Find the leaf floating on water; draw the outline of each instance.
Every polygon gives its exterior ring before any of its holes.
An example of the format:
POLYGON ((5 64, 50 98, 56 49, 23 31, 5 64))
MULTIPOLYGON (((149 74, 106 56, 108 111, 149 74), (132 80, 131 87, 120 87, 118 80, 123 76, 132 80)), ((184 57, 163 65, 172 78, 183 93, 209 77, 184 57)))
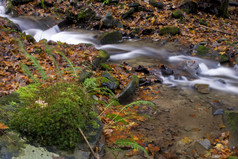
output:
POLYGON ((0 129, 2 130, 10 128, 9 127, 1 123, 0 124, 0 129))

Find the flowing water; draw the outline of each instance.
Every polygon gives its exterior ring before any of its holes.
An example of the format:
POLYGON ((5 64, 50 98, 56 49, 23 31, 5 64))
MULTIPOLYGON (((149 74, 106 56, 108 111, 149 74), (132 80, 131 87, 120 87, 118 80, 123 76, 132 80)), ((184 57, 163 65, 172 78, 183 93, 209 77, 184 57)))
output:
MULTIPOLYGON (((126 40, 122 43, 118 44, 100 45, 96 37, 97 32, 81 30, 69 31, 61 31, 57 25, 48 28, 47 24, 33 18, 19 17, 12 17, 5 14, 5 9, 3 1, 0 1, 0 16, 9 18, 10 20, 19 25, 22 31, 33 36, 38 42, 42 39, 65 42, 69 44, 87 43, 92 44, 98 49, 102 49, 107 51, 110 55, 110 62, 116 62, 126 60, 131 61, 135 64, 155 65, 164 64, 168 67, 172 69, 176 74, 168 76, 163 76, 160 70, 156 70, 163 80, 163 84, 167 85, 171 87, 176 86, 184 88, 190 88, 194 86, 194 84, 209 84, 209 87, 213 90, 218 90, 221 97, 223 96, 229 98, 229 96, 233 96, 233 105, 236 105, 237 100, 236 97, 238 93, 238 71, 234 68, 224 67, 218 62, 211 60, 192 56, 188 56, 179 51, 172 51, 163 47, 159 47, 156 43, 152 44, 153 42, 126 40)), ((209 99, 213 97, 217 95, 210 95, 209 99)))

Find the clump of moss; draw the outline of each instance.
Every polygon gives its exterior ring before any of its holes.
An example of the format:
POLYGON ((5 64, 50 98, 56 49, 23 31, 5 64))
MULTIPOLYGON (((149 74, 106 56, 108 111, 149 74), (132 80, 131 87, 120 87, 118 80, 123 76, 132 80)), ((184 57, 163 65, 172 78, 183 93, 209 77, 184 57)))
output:
POLYGON ((204 56, 209 53, 209 50, 211 50, 207 47, 203 45, 199 45, 197 48, 197 55, 200 56, 204 56))
POLYGON ((224 115, 226 123, 228 124, 229 128, 235 131, 238 131, 238 112, 234 111, 225 111, 225 117, 224 115))
POLYGON ((66 150, 70 150, 74 149, 79 142, 84 140, 83 139, 78 129, 79 127, 85 132, 89 132, 89 128, 93 128, 97 127, 95 120, 97 115, 93 110, 93 101, 84 89, 79 85, 72 83, 58 83, 50 87, 42 88, 36 85, 20 88, 19 92, 21 101, 24 105, 18 111, 10 122, 10 126, 24 135, 29 139, 42 145, 52 146, 56 146, 60 149, 66 150))
POLYGON ((181 10, 178 9, 178 10, 173 11, 172 13, 172 17, 176 18, 180 18, 184 16, 181 10))
POLYGON ((164 27, 159 30, 159 34, 162 35, 168 34, 173 35, 180 34, 180 29, 178 27, 174 26, 166 26, 164 27))

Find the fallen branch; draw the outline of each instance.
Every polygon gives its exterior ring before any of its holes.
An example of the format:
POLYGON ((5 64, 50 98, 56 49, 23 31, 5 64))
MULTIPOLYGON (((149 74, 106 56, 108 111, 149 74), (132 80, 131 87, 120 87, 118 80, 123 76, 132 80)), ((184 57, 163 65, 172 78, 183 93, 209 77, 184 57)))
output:
POLYGON ((90 144, 87 139, 82 130, 78 127, 78 129, 86 142, 89 148, 95 159, 99 159, 99 156, 96 155, 93 150, 90 144))
POLYGON ((17 145, 10 137, 9 138, 7 134, 0 129, 1 133, 5 135, 16 147, 17 145))
POLYGON ((231 35, 235 35, 227 32, 226 32, 215 29, 202 25, 200 25, 200 26, 214 31, 226 34, 231 35))

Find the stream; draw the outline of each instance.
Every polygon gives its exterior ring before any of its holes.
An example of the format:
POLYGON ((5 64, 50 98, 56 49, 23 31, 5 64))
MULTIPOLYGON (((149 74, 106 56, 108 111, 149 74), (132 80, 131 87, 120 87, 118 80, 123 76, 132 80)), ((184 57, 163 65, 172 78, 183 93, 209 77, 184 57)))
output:
MULTIPOLYGON (((110 55, 109 63, 118 63, 122 61, 127 61, 135 65, 152 66, 163 64, 167 67, 173 70, 174 74, 170 75, 164 76, 161 70, 155 70, 155 73, 158 73, 162 79, 162 90, 169 92, 171 95, 171 89, 177 87, 183 90, 188 89, 189 93, 186 94, 186 99, 189 98, 192 102, 191 103, 201 100, 205 103, 209 100, 224 96, 226 98, 233 97, 229 104, 236 107, 238 90, 238 69, 223 66, 218 62, 210 59, 197 57, 193 56, 189 56, 179 50, 171 49, 172 46, 166 47, 158 45, 156 42, 139 40, 128 39, 119 44, 115 44, 101 45, 97 39, 98 32, 85 30, 61 31, 57 25, 51 26, 49 29, 47 22, 40 21, 32 17, 12 17, 5 14, 5 9, 3 1, 0 1, 0 17, 6 17, 15 23, 18 24, 22 31, 33 36, 38 41, 44 39, 48 40, 65 42, 69 44, 88 43, 93 45, 98 49, 106 50, 110 55), (208 84, 210 89, 212 90, 206 100, 204 96, 193 90, 191 91, 195 84, 208 84), (199 97, 196 100, 195 97, 199 97)), ((181 98, 185 98, 182 94, 175 94, 179 92, 175 90, 174 95, 181 95, 181 98)), ((163 98, 173 98, 172 96, 163 98)))

